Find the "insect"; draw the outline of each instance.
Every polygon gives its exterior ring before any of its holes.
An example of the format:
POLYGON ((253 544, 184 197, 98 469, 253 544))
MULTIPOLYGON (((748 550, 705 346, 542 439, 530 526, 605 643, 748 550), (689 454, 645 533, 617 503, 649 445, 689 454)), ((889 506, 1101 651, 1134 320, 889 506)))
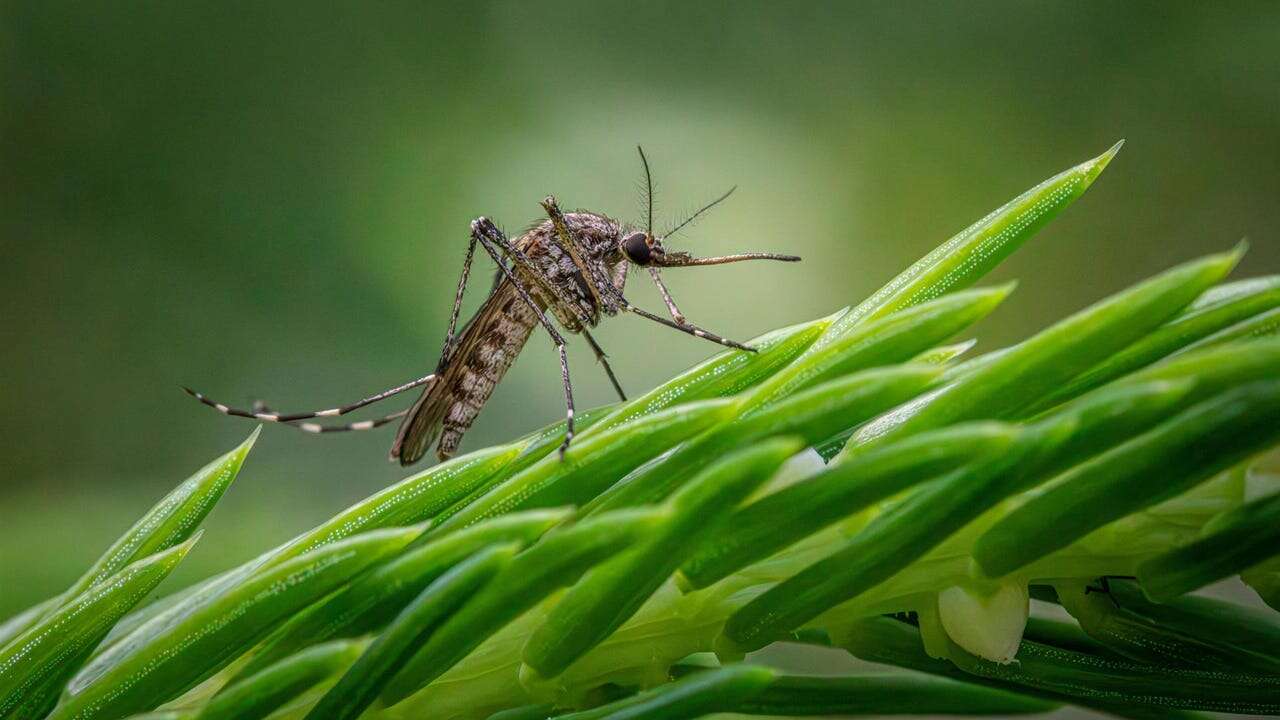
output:
POLYGON ((421 459, 434 441, 439 460, 450 458, 498 383, 539 325, 550 337, 558 352, 566 409, 566 433, 559 450, 562 457, 574 436, 574 402, 565 342, 553 319, 568 332, 581 335, 590 345, 621 400, 627 399, 603 351, 589 331, 605 317, 627 312, 721 345, 746 352, 753 349, 689 323, 677 306, 661 277, 662 268, 716 265, 749 260, 799 261, 800 257, 773 253, 747 253, 701 258, 664 248, 664 242, 729 196, 733 188, 660 236, 653 233, 653 181, 644 151, 638 148, 645 175, 646 226, 643 231, 598 213, 582 211, 563 213, 554 197, 548 196, 541 204, 546 216, 511 242, 486 216, 474 220, 445 340, 437 366, 432 373, 338 408, 283 415, 258 402, 251 410, 232 408, 184 386, 186 393, 224 414, 290 425, 306 432, 321 433, 370 429, 401 420, 389 457, 405 467, 421 459), (474 316, 458 331, 457 324, 477 245, 499 268, 488 296, 474 316), (623 294, 630 266, 645 267, 659 291, 672 319, 648 312, 632 304, 623 294), (341 425, 322 425, 308 420, 344 415, 415 388, 423 388, 412 406, 377 419, 341 425))

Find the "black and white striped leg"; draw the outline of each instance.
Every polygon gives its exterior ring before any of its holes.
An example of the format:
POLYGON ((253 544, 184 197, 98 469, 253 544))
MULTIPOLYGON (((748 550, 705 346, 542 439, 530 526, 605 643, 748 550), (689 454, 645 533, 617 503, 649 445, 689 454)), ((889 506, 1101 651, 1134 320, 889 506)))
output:
POLYGON ((310 422, 300 422, 288 423, 287 426, 296 428, 304 432, 316 434, 370 430, 380 427, 403 417, 408 413, 410 409, 403 409, 379 418, 339 425, 327 425, 310 422))
MULTIPOLYGON (((376 419, 362 421, 338 425, 327 425, 316 423, 296 421, 284 424, 289 427, 293 427, 305 432, 314 434, 325 433, 359 431, 375 429, 404 416, 409 412, 407 408, 376 419)), ((254 413, 275 413, 263 400, 255 400, 252 405, 254 413)))
POLYGON ((721 337, 692 324, 687 322, 677 323, 639 308, 628 303, 624 309, 631 312, 669 327, 700 338, 706 339, 721 345, 749 352, 756 352, 755 349, 738 342, 721 337))
POLYGON ((587 329, 583 328, 580 332, 585 338, 595 354, 597 359, 602 365, 618 396, 622 401, 626 401, 627 398, 607 359, 607 355, 587 329))
POLYGON ((513 285, 523 300, 531 309, 556 346, 559 354, 566 407, 566 435, 559 449, 559 456, 563 457, 574 436, 575 412, 572 388, 569 371, 566 343, 544 312, 532 298, 523 283, 506 263, 503 258, 500 249, 507 245, 506 239, 493 223, 486 218, 481 217, 472 222, 472 237, 480 243, 505 276, 513 285))
POLYGON ((255 410, 245 410, 231 407, 212 400, 204 395, 184 386, 183 390, 200 402, 226 415, 249 418, 265 422, 287 423, 315 418, 340 416, 409 390, 431 382, 436 376, 432 374, 389 389, 347 405, 324 410, 300 413, 284 414, 270 411, 260 404, 255 403, 255 410))

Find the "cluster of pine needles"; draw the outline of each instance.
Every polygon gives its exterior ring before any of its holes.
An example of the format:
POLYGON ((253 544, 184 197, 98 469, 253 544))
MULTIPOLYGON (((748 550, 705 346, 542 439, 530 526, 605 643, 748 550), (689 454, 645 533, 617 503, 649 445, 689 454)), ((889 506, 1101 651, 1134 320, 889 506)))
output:
POLYGON ((1267 471, 1265 454, 1280 438, 1280 276, 1227 281, 1244 247, 1185 262, 1092 305, 1011 347, 968 358, 957 336, 1004 303, 1014 287, 973 285, 1085 191, 1115 155, 1115 148, 1033 187, 943 244, 858 306, 756 338, 757 353, 723 352, 634 400, 582 413, 575 445, 559 459, 562 424, 428 468, 344 510, 327 522, 242 565, 154 601, 153 592, 200 538, 199 525, 235 479, 255 437, 194 474, 146 513, 71 588, 0 625, 0 719, 227 718, 691 718, 719 712, 778 716, 900 714, 1031 714, 1070 704, 1121 717, 1184 717, 1206 712, 1280 714, 1280 481, 1267 471), (746 655, 779 642, 818 644, 882 666, 847 676, 802 676, 763 665, 746 655), (1263 600, 1250 608, 1189 593, 1236 576, 1263 600))

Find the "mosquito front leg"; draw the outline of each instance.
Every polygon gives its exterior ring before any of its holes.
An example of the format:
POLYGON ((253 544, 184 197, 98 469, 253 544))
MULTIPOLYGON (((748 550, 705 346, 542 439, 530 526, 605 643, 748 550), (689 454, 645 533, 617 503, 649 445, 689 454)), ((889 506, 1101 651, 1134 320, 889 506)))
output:
POLYGON ((568 363, 566 343, 544 312, 533 299, 523 283, 506 263, 500 252, 501 248, 510 247, 500 230, 486 218, 482 217, 472 222, 472 237, 480 243, 505 276, 512 284, 556 345, 560 361, 563 387, 566 405, 566 435, 558 450, 561 459, 568 448, 574 435, 574 420, 575 410, 568 363))
POLYGON ((724 338, 701 328, 688 322, 678 323, 659 316, 627 303, 623 309, 682 332, 729 347, 750 352, 756 352, 755 349, 738 342, 724 338))
POLYGON ((682 325, 687 324, 687 320, 676 304, 661 276, 659 269, 649 265, 647 269, 659 291, 661 296, 671 315, 673 320, 678 324, 682 325))
POLYGON ((287 423, 315 418, 340 416, 417 387, 427 384, 436 378, 434 373, 365 398, 350 404, 324 410, 289 414, 282 414, 268 411, 264 408, 249 410, 238 409, 210 399, 204 395, 188 387, 182 389, 200 402, 226 415, 249 418, 265 422, 287 423))

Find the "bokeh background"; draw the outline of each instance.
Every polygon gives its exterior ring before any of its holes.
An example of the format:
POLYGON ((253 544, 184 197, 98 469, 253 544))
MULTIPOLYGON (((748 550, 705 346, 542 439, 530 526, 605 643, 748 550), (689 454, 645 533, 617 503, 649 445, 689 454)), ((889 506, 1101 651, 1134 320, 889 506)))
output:
MULTIPOLYGON (((636 143, 646 146, 657 175, 660 218, 672 219, 737 183, 738 193, 682 239, 697 253, 769 248, 804 255, 802 265, 749 265, 670 272, 669 281, 691 319, 739 339, 858 301, 920 255, 1019 191, 1126 138, 1129 144, 1092 191, 1002 268, 993 280, 1022 279, 1015 297, 977 331, 987 349, 1009 342, 1113 290, 1183 259, 1252 239, 1242 275, 1280 271, 1280 7, 1272 3, 562 3, 397 4, 128 2, 0 4, 0 521, 0 616, 61 590, 158 496, 253 429, 194 404, 177 387, 187 383, 234 404, 261 397, 286 410, 333 406, 430 371, 442 339, 471 218, 484 213, 515 229, 538 216, 541 197, 638 220, 636 143)), ((270 426, 174 584, 226 567, 292 535, 406 474, 384 460, 391 431, 318 438, 270 426)), ((556 420, 562 412, 556 360, 544 338, 535 337, 465 441, 475 449, 556 420)), ((714 347, 635 318, 618 318, 597 331, 629 390, 640 391, 713 352, 714 347)), ((571 354, 581 407, 608 402, 611 391, 580 341, 571 354)), ((657 311, 662 305, 642 275, 631 293, 657 311)))

